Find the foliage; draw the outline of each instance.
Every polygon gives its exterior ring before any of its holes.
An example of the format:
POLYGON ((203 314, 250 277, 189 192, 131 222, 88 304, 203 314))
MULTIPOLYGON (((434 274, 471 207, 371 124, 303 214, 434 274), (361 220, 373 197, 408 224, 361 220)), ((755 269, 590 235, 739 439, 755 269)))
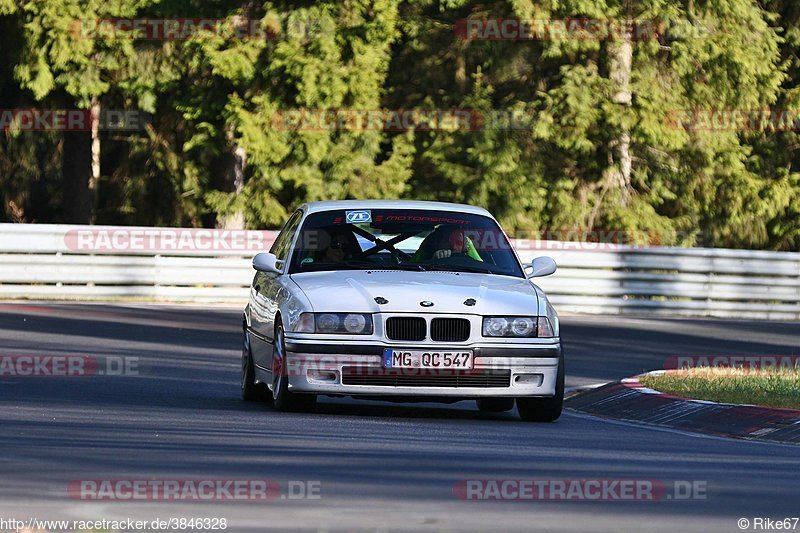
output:
MULTIPOLYGON (((304 201, 345 198, 414 198, 473 203, 491 209, 509 230, 614 230, 628 232, 631 240, 670 244, 799 250, 800 246, 800 176, 797 171, 799 134, 795 129, 694 127, 675 118, 723 110, 750 112, 800 110, 800 7, 788 0, 537 0, 348 0, 247 2, 186 0, 0 0, 0 109, 87 108, 94 98, 105 109, 141 110, 153 118, 140 132, 102 131, 101 176, 93 214, 97 223, 209 226, 240 218, 250 227, 278 227, 292 208, 304 201), (630 70, 619 66, 624 38, 614 33, 603 38, 577 38, 569 34, 529 40, 468 40, 455 29, 463 19, 501 19, 631 21, 653 32, 631 42, 630 70), (120 39, 99 35, 76 35, 76 24, 86 20, 183 17, 257 21, 268 35, 220 37, 203 33, 177 40, 120 39), (300 112, 322 116, 327 112, 382 110, 468 110, 470 128, 298 128, 288 117, 300 112), (626 87, 619 79, 620 68, 630 77, 626 87), (624 153, 630 154, 630 173, 625 173, 624 153)), ((69 132, 8 132, 0 140, 0 220, 59 222, 67 196, 62 158, 69 160, 69 132)))

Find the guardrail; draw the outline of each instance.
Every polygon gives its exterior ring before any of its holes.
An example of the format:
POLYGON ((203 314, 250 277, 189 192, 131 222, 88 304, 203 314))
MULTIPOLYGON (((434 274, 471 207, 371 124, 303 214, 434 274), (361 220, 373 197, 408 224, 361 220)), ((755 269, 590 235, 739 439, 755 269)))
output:
MULTIPOLYGON (((140 299, 166 301, 219 302, 245 302, 253 273, 250 263, 253 254, 269 248, 277 233, 270 231, 236 231, 157 228, 0 224, 0 298, 59 299, 140 299)), ((519 256, 526 262, 540 255, 550 255, 560 265, 557 274, 536 280, 559 311, 618 314, 652 314, 800 320, 800 253, 693 248, 640 248, 621 245, 606 246, 552 241, 515 241, 519 256)))

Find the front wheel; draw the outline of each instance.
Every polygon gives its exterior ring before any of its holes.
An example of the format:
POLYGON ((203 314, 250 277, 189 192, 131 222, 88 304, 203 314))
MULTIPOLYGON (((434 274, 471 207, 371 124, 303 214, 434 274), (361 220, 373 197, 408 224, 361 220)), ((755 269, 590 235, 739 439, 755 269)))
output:
POLYGON ((312 411, 316 404, 316 395, 312 394, 297 394, 293 393, 288 390, 288 373, 287 371, 284 332, 282 324, 278 323, 275 336, 272 363, 273 382, 272 395, 276 409, 283 412, 295 412, 312 411))
POLYGON ((555 395, 552 397, 518 397, 516 400, 517 407, 521 418, 525 421, 538 422, 551 422, 556 420, 560 417, 563 407, 565 374, 563 349, 559 358, 557 376, 555 395))
POLYGON ((241 384, 241 396, 244 401, 271 401, 272 398, 265 384, 255 383, 255 373, 248 332, 244 332, 244 343, 242 353, 241 384))

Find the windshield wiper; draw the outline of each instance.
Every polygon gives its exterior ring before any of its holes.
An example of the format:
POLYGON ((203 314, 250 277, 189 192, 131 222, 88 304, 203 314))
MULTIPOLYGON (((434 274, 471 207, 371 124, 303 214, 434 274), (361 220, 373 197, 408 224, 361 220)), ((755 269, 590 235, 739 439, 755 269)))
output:
POLYGON ((352 267, 356 269, 368 269, 370 270, 382 268, 382 264, 366 260, 346 260, 339 264, 348 267, 352 267))
POLYGON ((361 260, 347 260, 340 262, 320 261, 301 265, 302 271, 306 272, 332 270, 358 270, 362 269, 369 270, 391 270, 414 271, 425 271, 426 269, 422 265, 410 263, 376 263, 371 261, 361 260))
POLYGON ((399 270, 414 271, 424 271, 428 270, 421 265, 414 263, 394 263, 394 264, 387 265, 391 267, 395 267, 399 270))
POLYGON ((372 269, 380 265, 367 261, 363 261, 359 262, 353 261, 336 262, 330 261, 316 261, 312 263, 301 264, 300 267, 301 271, 307 272, 322 271, 341 270, 354 269, 372 269))
POLYGON ((415 271, 425 271, 425 268, 420 265, 411 263, 375 263, 368 261, 346 261, 345 264, 348 265, 354 264, 355 265, 364 266, 370 270, 392 270, 415 271))
POLYGON ((425 269, 421 265, 404 263, 378 263, 362 260, 346 260, 342 264, 349 267, 364 268, 370 270, 393 270, 416 271, 424 271, 425 269))
POLYGON ((425 270, 438 271, 463 272, 474 273, 495 274, 492 270, 487 268, 473 267, 458 265, 459 266, 440 264, 425 264, 425 270))

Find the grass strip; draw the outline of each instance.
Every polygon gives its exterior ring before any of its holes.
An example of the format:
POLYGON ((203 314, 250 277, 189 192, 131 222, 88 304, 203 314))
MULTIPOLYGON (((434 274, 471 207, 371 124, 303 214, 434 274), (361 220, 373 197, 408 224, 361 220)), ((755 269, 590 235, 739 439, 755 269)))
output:
POLYGON ((771 369, 713 368, 693 368, 668 372, 661 375, 644 376, 639 379, 642 385, 664 393, 689 398, 725 403, 758 405, 783 408, 800 409, 800 371, 791 369, 771 369))

